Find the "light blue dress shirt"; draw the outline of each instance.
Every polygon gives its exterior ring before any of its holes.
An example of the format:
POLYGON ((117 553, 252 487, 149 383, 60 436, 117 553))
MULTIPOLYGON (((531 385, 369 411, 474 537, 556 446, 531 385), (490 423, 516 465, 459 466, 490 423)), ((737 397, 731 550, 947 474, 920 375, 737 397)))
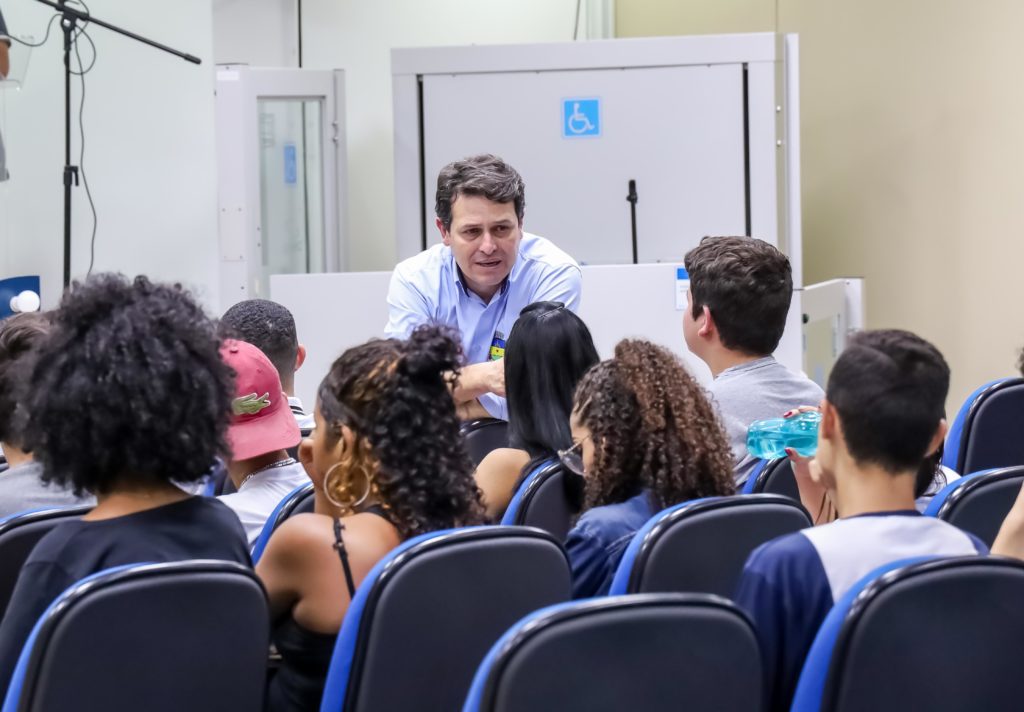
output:
MULTIPOLYGON (((490 359, 492 345, 502 348, 523 307, 538 301, 560 301, 573 311, 578 310, 581 288, 581 269, 573 258, 542 237, 524 233, 520 242, 518 256, 508 278, 488 304, 464 286, 450 247, 439 244, 401 262, 393 272, 388 293, 389 319, 384 331, 387 337, 405 338, 418 326, 425 323, 449 325, 461 333, 463 349, 468 363, 480 363, 490 359)), ((507 419, 507 406, 504 398, 485 393, 479 401, 492 416, 507 419)))

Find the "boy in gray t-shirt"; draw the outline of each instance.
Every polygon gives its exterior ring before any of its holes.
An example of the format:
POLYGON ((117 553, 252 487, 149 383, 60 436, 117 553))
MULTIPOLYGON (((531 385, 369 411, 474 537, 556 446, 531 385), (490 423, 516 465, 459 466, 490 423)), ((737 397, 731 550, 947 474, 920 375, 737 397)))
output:
POLYGON ((716 403, 733 450, 737 485, 747 480, 756 461, 746 450, 747 429, 752 421, 781 417, 789 410, 805 405, 818 405, 823 397, 822 389, 804 375, 791 372, 771 356, 783 334, 793 292, 790 262, 786 256, 768 242, 748 237, 706 237, 683 258, 690 282, 683 325, 684 336, 689 349, 709 366, 714 380, 709 390, 716 403))

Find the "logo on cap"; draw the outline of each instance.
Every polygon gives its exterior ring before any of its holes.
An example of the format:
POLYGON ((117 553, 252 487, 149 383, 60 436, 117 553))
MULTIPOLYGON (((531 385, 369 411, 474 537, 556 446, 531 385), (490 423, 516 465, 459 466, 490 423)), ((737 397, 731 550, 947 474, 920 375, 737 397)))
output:
POLYGON ((259 396, 255 392, 250 394, 236 398, 232 403, 232 408, 235 415, 253 415, 271 406, 270 396, 269 392, 259 396))

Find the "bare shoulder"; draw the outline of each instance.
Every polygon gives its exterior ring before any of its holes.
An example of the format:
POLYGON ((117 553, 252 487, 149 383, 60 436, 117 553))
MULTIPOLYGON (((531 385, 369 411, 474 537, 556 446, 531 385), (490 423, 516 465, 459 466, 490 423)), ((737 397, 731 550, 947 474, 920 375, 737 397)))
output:
POLYGON ((294 565, 310 564, 329 551, 333 542, 332 520, 327 516, 311 513, 302 513, 288 518, 273 532, 264 554, 264 559, 286 559, 294 565))
POLYGON ((478 466, 477 471, 486 473, 515 471, 517 474, 530 460, 528 453, 523 450, 512 448, 498 448, 487 454, 478 466))

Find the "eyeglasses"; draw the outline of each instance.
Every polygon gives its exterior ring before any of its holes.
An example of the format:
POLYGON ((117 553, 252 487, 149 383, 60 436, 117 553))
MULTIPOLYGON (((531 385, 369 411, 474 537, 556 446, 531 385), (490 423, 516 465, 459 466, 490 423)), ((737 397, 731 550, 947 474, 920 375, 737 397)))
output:
POLYGON ((584 438, 569 448, 558 451, 557 455, 562 465, 571 472, 580 476, 585 476, 585 468, 582 456, 582 446, 587 438, 584 438))

